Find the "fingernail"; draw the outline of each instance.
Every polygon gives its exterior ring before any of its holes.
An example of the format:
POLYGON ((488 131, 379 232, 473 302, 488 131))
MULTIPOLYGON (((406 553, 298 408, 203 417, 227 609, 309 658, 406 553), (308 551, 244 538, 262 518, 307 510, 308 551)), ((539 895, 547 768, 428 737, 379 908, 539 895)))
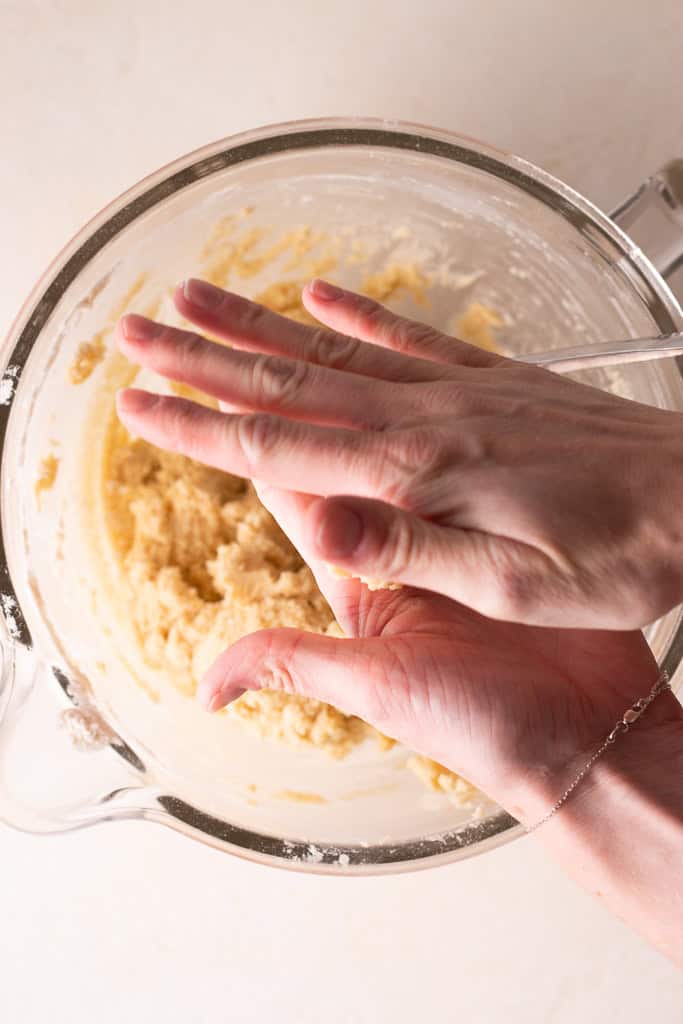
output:
POLYGON ((330 283, 320 279, 314 279, 309 286, 309 291, 314 297, 323 301, 334 301, 339 299, 344 295, 344 291, 336 286, 330 283))
POLYGON ((187 279, 182 286, 184 296, 187 301, 198 308, 207 311, 213 311, 220 305, 223 299, 223 292, 218 288, 205 281, 194 279, 187 279))
POLYGON ((208 711, 213 713, 221 709, 225 704, 222 696, 220 692, 214 694, 205 706, 208 711))
POLYGON ((139 342, 148 342, 159 336, 164 329, 162 325, 145 317, 135 314, 128 314, 121 319, 120 324, 121 331, 123 335, 127 340, 139 342))
POLYGON ((215 690, 211 687, 200 684, 196 694, 197 699, 204 707, 208 712, 215 712, 235 701, 247 691, 243 688, 237 688, 230 691, 230 696, 226 698, 226 695, 222 689, 215 690))
POLYGON ((216 687, 212 679, 212 674, 210 669, 199 683, 194 698, 208 710, 214 699, 220 691, 216 689, 216 687))
POLYGON ((146 412, 153 408, 158 402, 160 395, 137 389, 124 389, 117 392, 116 397, 116 406, 119 413, 134 413, 146 412))
POLYGON ((351 555, 359 545, 363 534, 363 523, 361 518, 355 511, 346 505, 336 503, 325 516, 319 528, 316 540, 318 548, 327 560, 351 555))

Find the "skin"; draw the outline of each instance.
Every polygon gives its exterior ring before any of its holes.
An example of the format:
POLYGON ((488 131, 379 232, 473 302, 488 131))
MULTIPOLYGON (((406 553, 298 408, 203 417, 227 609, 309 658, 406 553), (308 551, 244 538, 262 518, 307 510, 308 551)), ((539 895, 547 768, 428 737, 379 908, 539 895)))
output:
MULTIPOLYGON (((659 670, 638 627, 679 601, 676 564, 680 542, 663 492, 680 459, 680 417, 609 396, 533 367, 523 366, 398 318, 371 301, 317 282, 304 291, 304 304, 332 330, 305 327, 201 282, 187 282, 176 294, 176 305, 185 318, 231 343, 232 349, 131 314, 118 324, 118 345, 132 361, 214 395, 221 411, 129 388, 118 396, 119 415, 130 430, 153 443, 256 481, 259 494, 311 566, 348 639, 275 628, 247 636, 223 653, 202 682, 199 698, 216 711, 248 688, 278 688, 331 702, 466 776, 528 825, 544 815, 632 702, 648 693, 659 670), (324 567, 331 562, 354 573, 403 582, 400 590, 370 592, 356 579, 338 579, 324 567)), ((666 780, 683 766, 683 710, 673 695, 667 692, 597 766, 569 804, 538 833, 583 884, 683 965, 678 923, 683 917, 683 868, 671 892, 671 865, 683 864, 683 799, 666 780), (599 822, 614 818, 615 826, 606 842, 599 822), (623 827, 637 810, 632 832, 623 827)))

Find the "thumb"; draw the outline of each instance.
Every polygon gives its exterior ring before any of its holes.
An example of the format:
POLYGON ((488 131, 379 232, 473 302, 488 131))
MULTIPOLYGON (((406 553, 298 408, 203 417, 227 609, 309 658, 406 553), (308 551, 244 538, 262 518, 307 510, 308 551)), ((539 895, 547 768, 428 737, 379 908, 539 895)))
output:
POLYGON ((406 584, 439 593, 491 618, 527 621, 538 611, 532 603, 535 592, 530 584, 547 572, 546 557, 529 546, 505 537, 492 536, 480 531, 436 524, 395 506, 376 500, 345 496, 320 499, 309 504, 306 514, 306 527, 316 558, 367 579, 406 584))
POLYGON ((215 711, 234 701, 246 690, 270 689, 313 698, 332 704, 345 713, 359 716, 379 728, 394 716, 391 708, 399 708, 401 700, 401 687, 385 687, 383 682, 388 654, 384 641, 374 639, 364 640, 336 638, 292 629, 281 628, 264 630, 243 637, 219 656, 202 680, 197 692, 198 699, 211 711, 215 711))
POLYGON ((437 525, 390 504, 376 500, 344 496, 317 500, 310 504, 306 513, 306 525, 316 558, 358 576, 422 587, 454 597, 454 585, 471 551, 473 533, 437 525))

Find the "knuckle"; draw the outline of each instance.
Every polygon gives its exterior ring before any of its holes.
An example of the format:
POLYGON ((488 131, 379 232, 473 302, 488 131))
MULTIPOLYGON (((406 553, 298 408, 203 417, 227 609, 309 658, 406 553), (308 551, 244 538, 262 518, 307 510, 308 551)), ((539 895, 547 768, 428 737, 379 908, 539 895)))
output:
POLYGON ((401 515, 392 520, 388 530, 382 553, 382 571, 390 578, 401 577, 415 561, 417 542, 415 534, 408 523, 401 515))
POLYGON ((430 326, 415 321, 405 320, 398 320, 390 327, 390 334, 391 346, 398 351, 430 351, 442 338, 441 334, 430 326))
POLYGON ((267 656, 263 661, 260 680, 263 688, 271 690, 277 690, 291 695, 300 692, 301 687, 292 670, 282 658, 277 656, 267 656))
POLYGON ((259 331, 264 321, 267 321, 271 314, 265 306, 247 300, 239 311, 239 323, 241 327, 255 333, 259 331))
POLYGON ((414 491, 420 491, 424 482, 435 477, 444 468, 447 457, 442 438, 435 430, 427 428, 413 428, 384 434, 384 448, 381 461, 381 472, 384 483, 382 490, 386 500, 399 504, 410 504, 410 494, 414 491))
POLYGON ((305 384, 308 377, 308 371, 305 363, 280 358, 268 355, 258 355, 252 365, 252 377, 251 384, 255 394, 265 397, 269 402, 284 405, 291 403, 298 395, 305 384))
POLYGON ((199 440, 198 421, 203 411, 192 402, 164 396, 160 400, 164 413, 164 435, 169 447, 176 451, 181 451, 191 457, 199 440))
POLYGON ((458 420, 448 438, 448 459, 450 464, 471 469, 488 465, 495 465, 499 457, 499 438, 494 425, 490 425, 485 418, 474 416, 468 419, 458 420))
POLYGON ((200 335, 190 332, 185 333, 178 344, 174 341, 170 331, 164 334, 164 339, 167 356, 174 360, 178 367, 178 371, 182 374, 189 372, 195 372, 200 369, 207 355, 208 344, 200 335))
POLYGON ((360 296, 357 300, 355 312, 354 321, 360 332, 370 332, 375 333, 384 329, 386 322, 386 311, 379 303, 372 299, 360 296))
POLYGON ((417 474, 425 471, 430 472, 440 467, 443 454, 443 441, 439 433, 435 430, 428 427, 403 430, 390 437, 390 450, 391 456, 401 469, 410 474, 417 474))
POLYGON ((259 679, 261 688, 280 691, 292 695, 307 695, 309 683, 305 673, 298 670, 298 650, 301 640, 299 635, 285 628, 276 628, 268 631, 266 648, 259 660, 259 679))
POLYGON ((250 467, 257 467, 270 452, 281 442, 281 431, 280 422, 277 418, 264 413, 251 413, 237 417, 238 442, 247 462, 250 467))
POLYGON ((324 329, 316 329, 309 338, 306 350, 306 357, 318 364, 342 370, 347 368, 353 363, 361 344, 358 339, 328 331, 324 329))

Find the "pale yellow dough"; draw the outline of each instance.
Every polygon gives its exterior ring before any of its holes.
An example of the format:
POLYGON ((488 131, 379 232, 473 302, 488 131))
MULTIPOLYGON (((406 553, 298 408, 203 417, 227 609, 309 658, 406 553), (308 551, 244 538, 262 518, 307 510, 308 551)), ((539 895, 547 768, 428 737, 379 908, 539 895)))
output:
MULTIPOLYGON (((268 627, 289 627, 339 635, 339 628, 308 567, 259 501, 250 484, 175 454, 167 453, 131 436, 118 424, 113 425, 106 465, 106 504, 109 535, 114 542, 126 582, 126 593, 120 595, 134 624, 140 649, 148 665, 164 674, 176 689, 193 696, 203 673, 224 649, 246 634, 268 627)), ((335 756, 343 756, 365 737, 373 734, 384 747, 386 739, 358 719, 312 699, 289 695, 278 691, 248 692, 226 712, 263 736, 322 748, 335 756)))
POLYGON ((49 454, 41 460, 38 476, 34 485, 34 492, 38 503, 42 494, 50 489, 54 486, 57 476, 59 465, 59 459, 53 454, 49 454))
POLYGON ((477 789, 467 781, 437 762, 422 755, 412 755, 408 760, 407 765, 430 789, 452 795, 461 804, 471 803, 477 799, 477 789))
POLYGON ((141 274, 133 283, 111 312, 106 326, 89 339, 79 344, 75 356, 68 369, 68 377, 71 384, 76 385, 83 384, 103 361, 107 353, 107 340, 117 320, 128 311, 131 303, 142 289, 146 280, 146 274, 141 274))

